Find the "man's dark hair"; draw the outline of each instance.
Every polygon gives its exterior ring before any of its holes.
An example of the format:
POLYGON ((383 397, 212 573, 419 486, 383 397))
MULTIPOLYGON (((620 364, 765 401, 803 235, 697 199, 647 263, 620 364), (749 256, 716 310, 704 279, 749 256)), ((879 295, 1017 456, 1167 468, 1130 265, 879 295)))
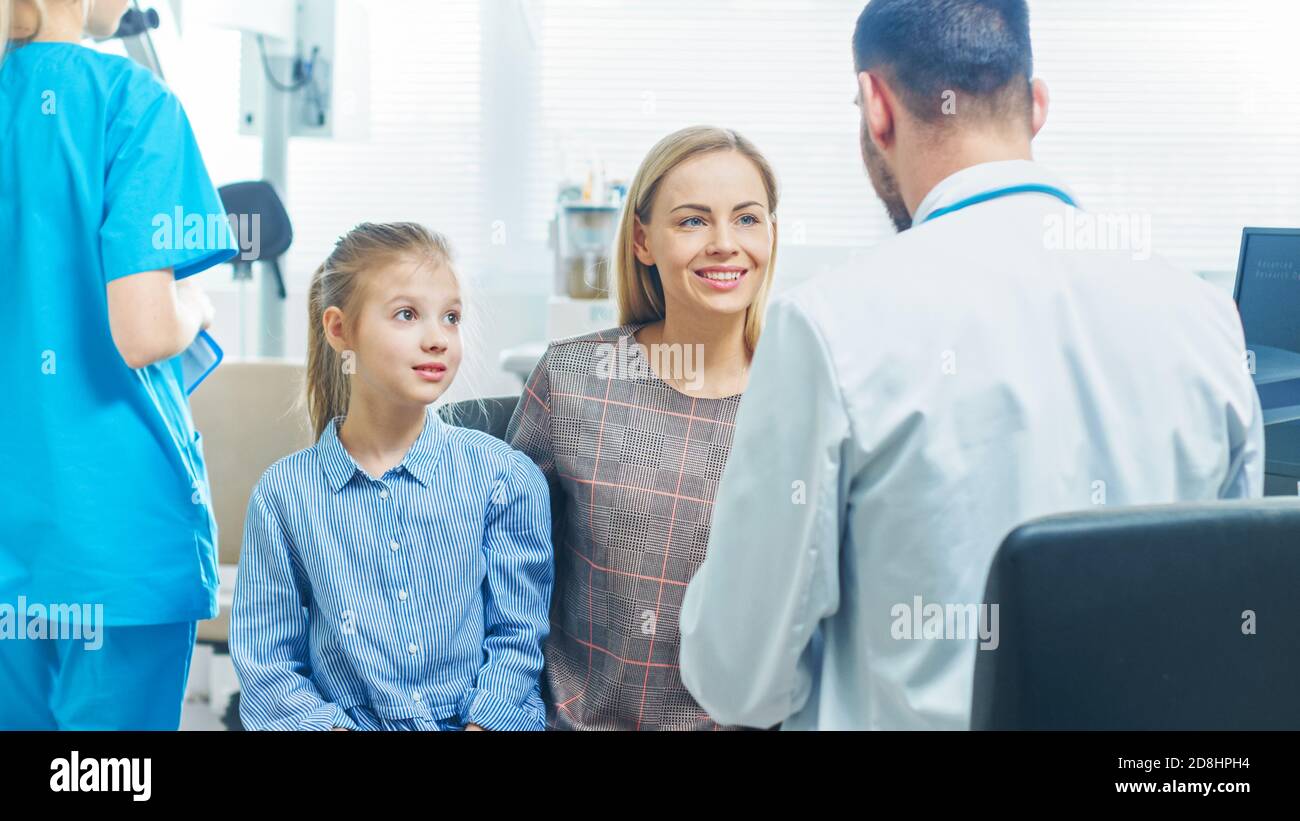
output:
POLYGON ((855 71, 881 71, 911 113, 924 122, 934 123, 953 110, 944 111, 945 92, 954 92, 958 114, 974 113, 1002 117, 1027 117, 1033 103, 1030 89, 1033 67, 1027 0, 871 0, 858 18, 853 40, 855 71))

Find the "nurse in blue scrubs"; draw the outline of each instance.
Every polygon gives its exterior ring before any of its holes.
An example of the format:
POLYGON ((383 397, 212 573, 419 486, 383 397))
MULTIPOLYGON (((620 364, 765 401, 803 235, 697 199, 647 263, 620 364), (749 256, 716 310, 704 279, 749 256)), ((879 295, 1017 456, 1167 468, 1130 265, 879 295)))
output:
POLYGON ((200 439, 193 425, 177 357, 211 321, 211 303, 188 278, 235 255, 233 238, 182 107, 174 95, 141 66, 79 45, 84 36, 107 36, 117 27, 127 0, 0 0, 0 32, 10 39, 0 71, 0 367, 4 386, 0 410, 0 729, 177 729, 197 621, 217 615, 215 533, 200 439))

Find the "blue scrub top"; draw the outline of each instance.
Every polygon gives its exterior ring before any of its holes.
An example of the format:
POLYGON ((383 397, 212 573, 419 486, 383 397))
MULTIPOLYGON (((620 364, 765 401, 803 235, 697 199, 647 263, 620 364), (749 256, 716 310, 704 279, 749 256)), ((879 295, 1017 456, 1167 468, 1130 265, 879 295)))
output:
POLYGON ((217 615, 216 533, 201 446, 182 383, 179 357, 134 371, 123 362, 110 335, 106 283, 140 272, 171 267, 179 280, 233 257, 235 242, 184 111, 176 97, 146 70, 126 59, 68 43, 33 43, 11 52, 0 66, 0 310, 5 338, 0 347, 0 369, 6 389, 0 419, 0 605, 50 605, 101 604, 106 625, 137 625, 199 620, 217 615))

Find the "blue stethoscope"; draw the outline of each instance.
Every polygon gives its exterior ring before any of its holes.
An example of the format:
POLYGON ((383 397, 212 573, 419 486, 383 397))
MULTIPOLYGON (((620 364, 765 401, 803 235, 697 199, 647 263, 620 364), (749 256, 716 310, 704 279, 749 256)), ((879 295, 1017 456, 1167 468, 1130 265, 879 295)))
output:
POLYGON ((1003 197, 1026 193, 1040 193, 1054 197, 1073 207, 1078 207, 1074 200, 1064 191, 1054 186, 1039 184, 1028 184, 997 189, 982 193, 959 201, 949 206, 933 211, 923 220, 922 224, 941 216, 958 211, 971 206, 1003 197))

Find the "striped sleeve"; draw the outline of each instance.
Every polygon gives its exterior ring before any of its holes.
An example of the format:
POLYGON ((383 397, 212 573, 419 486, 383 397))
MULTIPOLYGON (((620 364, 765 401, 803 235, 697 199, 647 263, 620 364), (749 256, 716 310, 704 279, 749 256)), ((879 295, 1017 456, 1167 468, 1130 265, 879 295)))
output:
POLYGON ((545 710, 540 697, 539 679, 543 664, 541 645, 549 631, 548 613, 554 573, 548 488, 541 471, 521 452, 511 452, 507 473, 494 492, 485 523, 484 550, 486 565, 484 588, 485 637, 483 643, 485 661, 478 672, 475 686, 466 693, 459 708, 462 720, 490 730, 544 730, 545 710))
POLYGON ((305 608, 308 589, 293 564, 290 541, 274 512, 267 504, 260 484, 252 493, 247 514, 232 610, 230 637, 231 654, 241 685, 240 720, 248 730, 329 730, 335 727, 358 729, 341 708, 324 700, 311 680, 308 658, 309 625, 305 608))

